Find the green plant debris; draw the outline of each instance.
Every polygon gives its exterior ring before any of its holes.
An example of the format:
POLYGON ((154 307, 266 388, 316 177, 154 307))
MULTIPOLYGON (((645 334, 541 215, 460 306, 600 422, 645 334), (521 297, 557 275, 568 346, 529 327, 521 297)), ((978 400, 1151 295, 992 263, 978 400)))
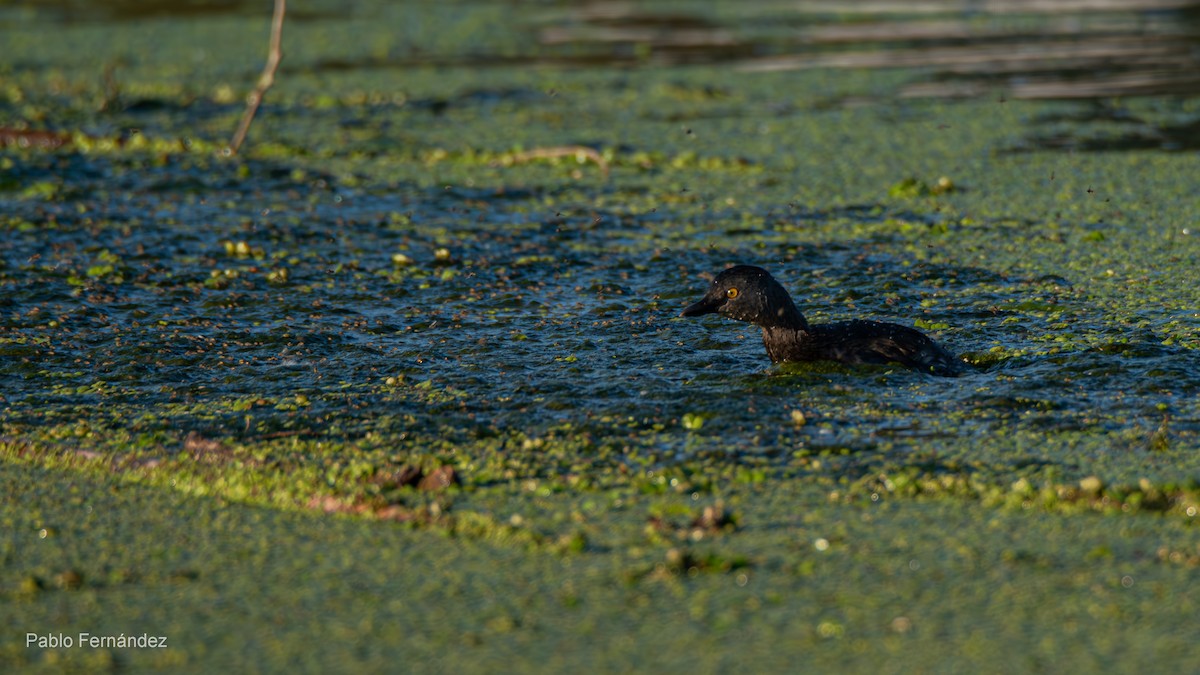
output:
MULTIPOLYGON (((0 621, 15 629, 0 640, 5 670, 339 670, 540 671, 868 671, 1179 671, 1200 661, 1193 620, 1200 608, 1200 332, 1195 141, 1185 137, 1200 109, 1188 96, 1116 97, 1094 101, 909 96, 926 69, 757 70, 754 59, 794 54, 796 29, 764 6, 671 8, 756 46, 681 54, 651 43, 592 41, 575 9, 367 2, 352 12, 315 6, 289 21, 285 63, 238 160, 219 157, 259 62, 266 24, 213 5, 184 18, 141 14, 128 6, 32 9, 0 8, 0 37, 12 63, 0 67, 0 482, 0 621), (755 328, 677 316, 728 263, 769 267, 812 322, 868 318, 918 326, 964 358, 967 375, 937 379, 889 366, 769 363, 755 328), (163 650, 28 648, 25 633, 166 634, 163 650)), ((988 18, 1010 28, 1036 24, 1036 17, 988 18)))

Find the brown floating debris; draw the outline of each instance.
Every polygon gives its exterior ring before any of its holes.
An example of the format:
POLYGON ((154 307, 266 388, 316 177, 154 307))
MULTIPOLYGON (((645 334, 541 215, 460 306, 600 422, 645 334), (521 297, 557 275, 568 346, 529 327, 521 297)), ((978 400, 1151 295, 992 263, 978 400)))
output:
POLYGON ((444 489, 452 485, 459 485, 460 481, 453 467, 446 465, 440 467, 427 474, 417 465, 405 464, 396 470, 377 474, 372 478, 373 482, 386 489, 391 489, 401 487, 414 487, 422 491, 436 491, 444 489))
POLYGON ((58 574, 55 580, 60 587, 67 590, 76 590, 82 587, 84 580, 82 573, 74 569, 69 569, 58 574))
POLYGON ((600 168, 602 173, 607 177, 609 173, 609 164, 597 150, 585 146, 572 145, 568 146, 560 146, 535 148, 527 151, 504 156, 498 163, 508 165, 522 163, 537 159, 548 159, 564 157, 575 157, 579 162, 590 161, 594 163, 600 168))
POLYGON ((396 475, 396 484, 399 486, 415 486, 420 482, 423 476, 423 472, 419 467, 411 465, 404 465, 396 475))
POLYGON ((386 489, 391 489, 399 487, 414 487, 420 482, 424 475, 419 466, 405 464, 397 470, 377 473, 372 477, 372 482, 386 489))
POLYGON ((445 464, 420 480, 418 487, 421 491, 436 491, 445 489, 452 485, 457 485, 461 483, 453 467, 445 464))
POLYGON ((55 149, 72 142, 72 135, 65 133, 45 130, 19 129, 8 127, 0 127, 0 147, 6 147, 15 146, 21 148, 29 148, 34 147, 44 149, 55 149))
POLYGON ((197 432, 191 431, 184 440, 184 450, 192 455, 195 459, 212 462, 232 456, 232 451, 219 441, 206 438, 197 432))
POLYGON ((693 529, 715 532, 723 530, 736 528, 736 521, 732 515, 726 512, 722 503, 704 507, 700 514, 695 517, 691 524, 693 529))
POLYGON ((410 522, 425 523, 431 522, 435 515, 429 509, 417 510, 408 508, 401 505, 392 505, 380 506, 353 499, 343 499, 329 495, 312 497, 306 504, 307 508, 332 514, 367 515, 380 519, 404 523, 410 522))

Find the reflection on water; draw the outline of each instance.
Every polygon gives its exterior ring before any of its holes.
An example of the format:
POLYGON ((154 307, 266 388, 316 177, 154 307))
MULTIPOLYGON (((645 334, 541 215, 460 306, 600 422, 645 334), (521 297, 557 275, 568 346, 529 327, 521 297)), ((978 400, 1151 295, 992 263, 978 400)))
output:
POLYGON ((1006 97, 1038 99, 1057 98, 1071 99, 1164 94, 1189 94, 1200 90, 1200 4, 1194 0, 1102 1, 953 1, 908 2, 882 1, 857 3, 802 2, 782 7, 774 3, 742 3, 729 13, 716 12, 698 3, 690 14, 677 7, 667 14, 650 3, 589 2, 546 21, 537 35, 551 55, 606 57, 615 62, 673 64, 728 62, 751 72, 822 68, 918 68, 922 74, 899 92, 906 97, 969 97, 1000 89, 1006 97))
MULTIPOLYGON (((355 68, 448 65, 486 66, 536 64, 582 67, 725 64, 751 71, 784 71, 811 68, 918 68, 920 74, 899 91, 905 97, 968 97, 993 95, 1016 98, 1100 98, 1116 96, 1188 95, 1200 91, 1200 0, 874 0, 858 2, 747 0, 729 3, 598 0, 514 8, 508 20, 529 35, 501 52, 479 44, 461 54, 396 51, 361 61, 332 58, 317 65, 346 71, 355 68)), ((64 22, 98 22, 156 17, 205 16, 267 17, 270 8, 245 0, 108 0, 100 2, 50 0, 37 2, 35 9, 64 22)), ((288 9, 289 22, 318 22, 373 14, 370 4, 307 3, 288 9)), ((0 0, 0 7, 31 5, 20 1, 0 0)), ((462 2, 462 13, 472 10, 472 1, 462 2)))
MULTIPOLYGON (((479 44, 462 53, 397 50, 348 60, 334 55, 318 61, 315 68, 342 70, 430 65, 485 67, 538 64, 574 67, 633 67, 723 63, 750 72, 837 68, 910 68, 917 74, 897 92, 904 98, 954 98, 993 95, 1024 99, 1093 99, 1200 92, 1200 0, 873 0, 855 3, 810 1, 785 3, 757 0, 719 5, 702 2, 631 2, 608 0, 578 3, 561 1, 514 9, 506 28, 526 32, 520 40, 499 50, 479 44)), ((148 17, 218 15, 265 18, 270 11, 248 0, 191 0, 171 3, 160 0, 113 0, 103 3, 51 0, 36 3, 37 10, 65 22, 130 20, 148 17)), ((288 21, 312 22, 374 15, 369 3, 337 4, 314 2, 288 9, 288 21)), ((0 8, 34 4, 17 0, 0 0, 0 8)), ((485 0, 467 0, 461 12, 487 4, 485 0)), ((432 10, 416 5, 413 16, 432 10)))
POLYGON ((1080 114, 1039 115, 1034 121, 1046 130, 1029 139, 1027 145, 1011 148, 1018 153, 1031 147, 1047 149, 1091 152, 1097 151, 1163 150, 1168 151, 1200 150, 1200 119, 1185 120, 1175 124, 1151 124, 1127 111, 1114 108, 1097 100, 1090 111, 1080 114), (1091 126, 1105 124, 1108 128, 1102 132, 1091 131, 1091 126))

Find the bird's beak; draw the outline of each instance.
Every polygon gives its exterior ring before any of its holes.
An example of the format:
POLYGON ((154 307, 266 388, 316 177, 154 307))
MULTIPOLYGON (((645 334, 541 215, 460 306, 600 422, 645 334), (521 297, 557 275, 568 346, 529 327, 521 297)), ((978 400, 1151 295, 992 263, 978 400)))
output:
POLYGON ((717 312, 719 305, 719 301, 706 296, 705 298, 685 308, 681 314, 684 317, 694 317, 717 312))

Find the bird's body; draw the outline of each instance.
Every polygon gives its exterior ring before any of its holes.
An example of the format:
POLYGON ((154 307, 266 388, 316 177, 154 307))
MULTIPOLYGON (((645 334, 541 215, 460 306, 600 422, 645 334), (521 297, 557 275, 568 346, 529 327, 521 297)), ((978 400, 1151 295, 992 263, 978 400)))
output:
POLYGON ((716 276, 705 298, 683 310, 683 317, 714 313, 762 327, 764 347, 774 363, 828 360, 851 364, 878 364, 897 363, 909 368, 937 375, 953 376, 961 373, 961 364, 953 355, 918 330, 897 324, 859 320, 822 324, 809 324, 784 288, 765 270, 759 267, 740 265, 725 270, 716 276))

